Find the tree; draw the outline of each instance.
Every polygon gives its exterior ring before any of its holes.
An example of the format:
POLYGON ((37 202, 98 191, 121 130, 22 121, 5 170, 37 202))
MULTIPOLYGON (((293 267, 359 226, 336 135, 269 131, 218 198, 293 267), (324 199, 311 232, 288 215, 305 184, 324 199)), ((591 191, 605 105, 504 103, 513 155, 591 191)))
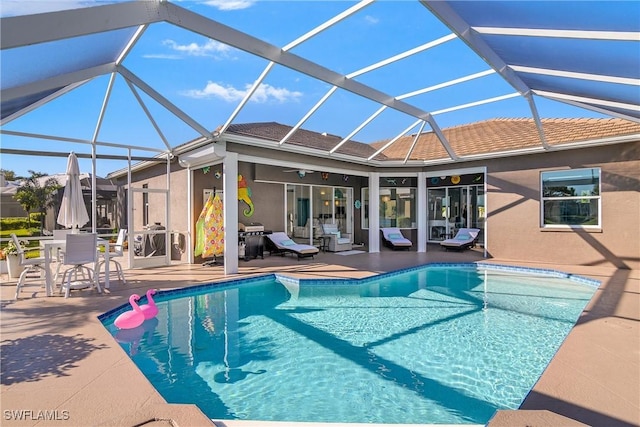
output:
POLYGON ((44 173, 29 170, 31 176, 25 179, 16 192, 15 198, 21 205, 28 215, 28 227, 31 228, 30 219, 30 215, 31 211, 36 210, 41 213, 41 222, 40 224, 41 232, 44 227, 44 221, 46 209, 53 206, 56 202, 53 196, 61 187, 55 178, 42 179, 48 175, 44 173))
POLYGON ((17 179, 17 178, 14 171, 5 169, 0 169, 0 173, 4 174, 5 180, 8 181, 13 181, 17 179))

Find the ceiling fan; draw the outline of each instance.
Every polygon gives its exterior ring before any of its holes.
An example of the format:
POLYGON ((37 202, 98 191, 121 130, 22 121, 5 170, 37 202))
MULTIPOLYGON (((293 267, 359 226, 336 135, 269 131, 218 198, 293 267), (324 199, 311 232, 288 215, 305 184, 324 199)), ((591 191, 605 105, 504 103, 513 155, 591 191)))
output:
POLYGON ((284 170, 283 172, 287 173, 292 172, 296 172, 300 178, 304 177, 307 174, 313 173, 316 171, 305 169, 292 169, 288 170, 284 170))

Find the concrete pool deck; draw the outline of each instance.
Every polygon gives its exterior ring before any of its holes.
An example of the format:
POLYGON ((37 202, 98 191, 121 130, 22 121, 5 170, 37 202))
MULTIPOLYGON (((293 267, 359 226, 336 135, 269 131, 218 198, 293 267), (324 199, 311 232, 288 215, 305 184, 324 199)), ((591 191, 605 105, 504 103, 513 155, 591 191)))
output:
MULTIPOLYGON (((144 293, 148 288, 171 289, 226 279, 221 267, 204 267, 198 264, 126 271, 127 286, 113 279, 111 289, 100 296, 94 291, 74 291, 68 300, 58 296, 46 298, 38 281, 25 286, 18 301, 14 300, 15 280, 3 275, 0 289, 1 373, 0 406, 3 426, 204 426, 208 425, 229 426, 260 425, 254 422, 224 421, 211 422, 194 405, 170 405, 165 402, 97 319, 98 315, 126 302, 131 293, 144 293)), ((598 280, 602 284, 519 411, 501 411, 489 422, 491 426, 559 425, 640 426, 640 270, 623 270, 607 267, 530 264, 482 258, 482 251, 448 252, 430 246, 427 253, 384 251, 378 254, 339 255, 323 252, 314 258, 299 261, 292 257, 271 256, 240 263, 240 276, 278 272, 299 277, 364 277, 382 272, 435 262, 487 262, 557 270, 598 280)))

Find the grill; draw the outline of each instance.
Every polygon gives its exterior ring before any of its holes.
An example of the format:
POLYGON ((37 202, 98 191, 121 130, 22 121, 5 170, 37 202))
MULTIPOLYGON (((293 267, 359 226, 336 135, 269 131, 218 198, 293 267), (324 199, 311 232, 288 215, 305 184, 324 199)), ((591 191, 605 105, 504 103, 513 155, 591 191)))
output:
POLYGON ((258 257, 264 259, 264 240, 263 235, 265 234, 264 225, 257 223, 251 223, 247 225, 240 223, 238 225, 239 232, 238 237, 240 247, 239 250, 239 258, 248 261, 253 258, 254 259, 258 257))

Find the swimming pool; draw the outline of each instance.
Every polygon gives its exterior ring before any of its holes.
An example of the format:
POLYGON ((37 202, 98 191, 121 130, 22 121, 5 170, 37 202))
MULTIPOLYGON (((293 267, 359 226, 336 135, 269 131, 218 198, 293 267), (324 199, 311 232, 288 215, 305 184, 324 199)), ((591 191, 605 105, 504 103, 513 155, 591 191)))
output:
POLYGON ((101 315, 101 320, 164 398, 171 403, 195 403, 212 419, 229 419, 363 423, 448 424, 485 424, 497 409, 517 409, 544 370, 595 291, 599 283, 556 272, 472 264, 426 266, 359 280, 301 280, 272 275, 158 293, 159 315, 136 330, 117 331, 112 322, 126 307, 101 315))

